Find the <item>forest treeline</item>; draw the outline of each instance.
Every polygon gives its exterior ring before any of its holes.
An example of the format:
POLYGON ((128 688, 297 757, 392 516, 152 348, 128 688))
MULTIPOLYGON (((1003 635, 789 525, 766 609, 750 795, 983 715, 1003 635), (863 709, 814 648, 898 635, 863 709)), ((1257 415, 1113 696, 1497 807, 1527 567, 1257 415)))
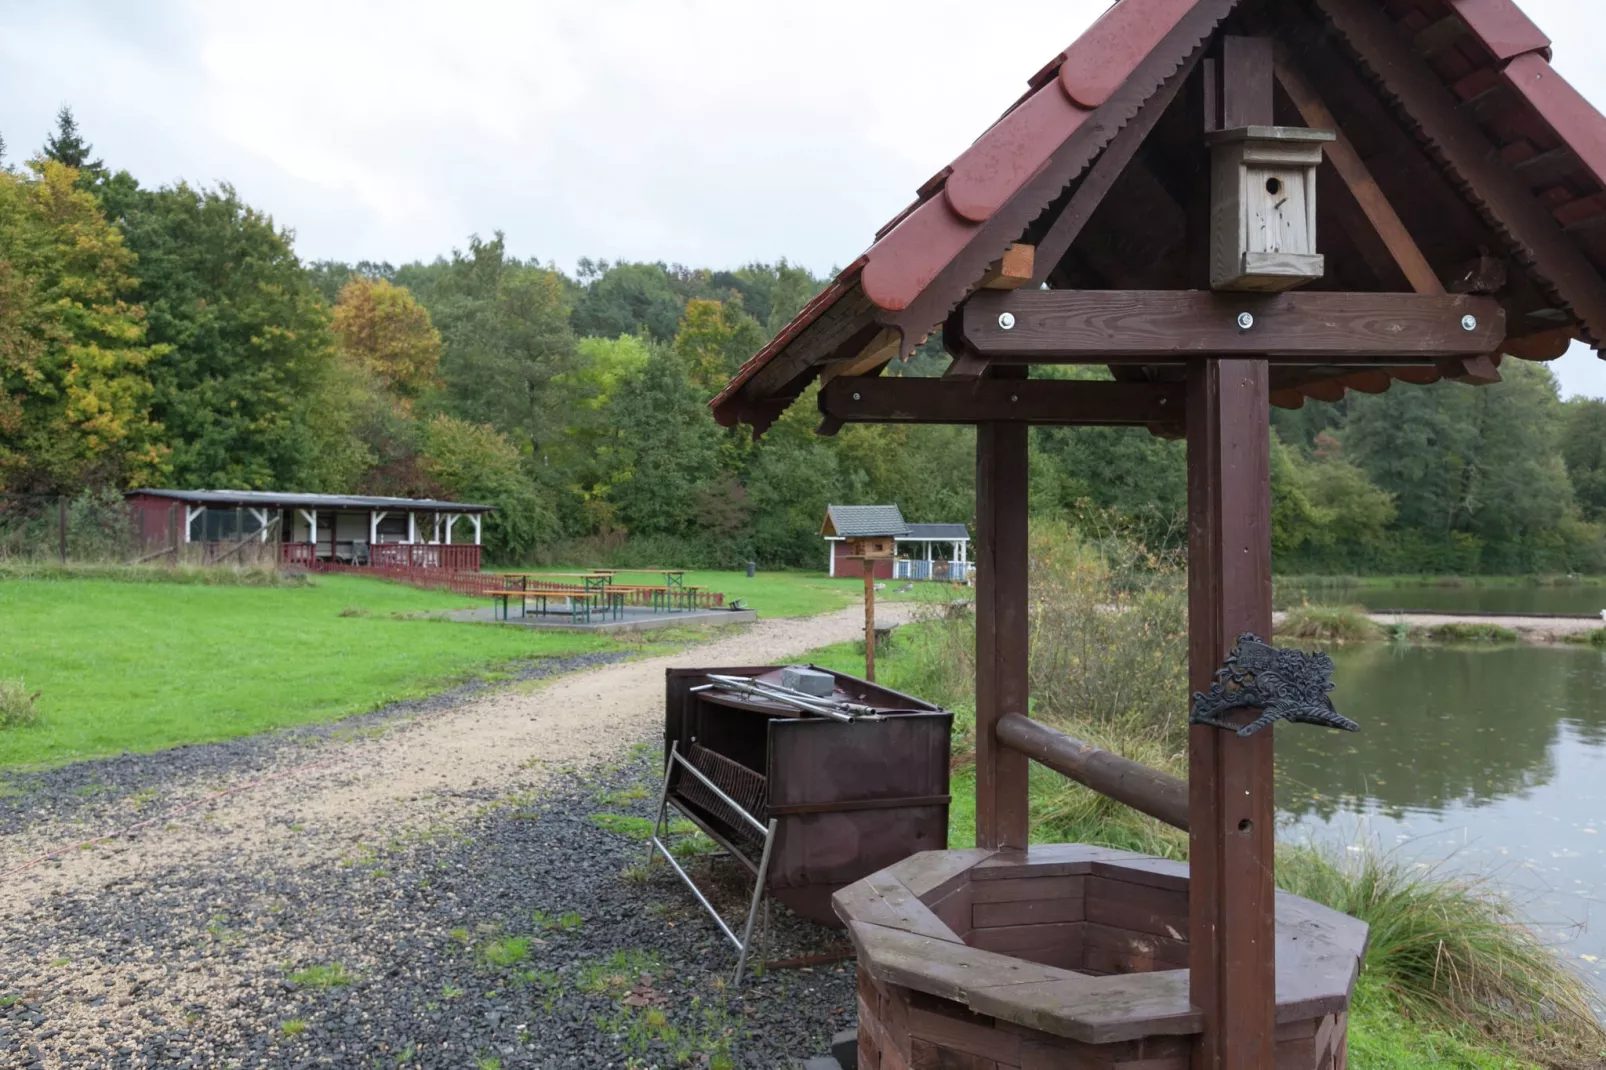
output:
MULTIPOLYGON (((821 439, 811 393, 760 439, 715 425, 706 402, 825 282, 787 261, 720 270, 582 260, 574 274, 508 253, 501 233, 420 264, 301 262, 290 232, 225 185, 148 187, 97 159, 64 108, 56 131, 30 160, 0 169, 0 493, 63 496, 141 485, 349 492, 485 501, 499 506, 486 540, 499 559, 820 566, 825 553, 816 533, 827 502, 896 502, 911 521, 973 520, 974 433, 955 427, 850 427, 821 439)), ((1305 571, 1515 572, 1606 571, 1606 401, 1562 400, 1546 367, 1507 360, 1497 387, 1405 387, 1274 415, 1274 547, 1280 567, 1305 571)), ((1032 440, 1033 512, 1133 534, 1154 546, 1180 542, 1185 489, 1182 446, 1136 429, 1037 429, 1032 440)), ((929 347, 890 374, 938 375, 944 359, 929 347)))

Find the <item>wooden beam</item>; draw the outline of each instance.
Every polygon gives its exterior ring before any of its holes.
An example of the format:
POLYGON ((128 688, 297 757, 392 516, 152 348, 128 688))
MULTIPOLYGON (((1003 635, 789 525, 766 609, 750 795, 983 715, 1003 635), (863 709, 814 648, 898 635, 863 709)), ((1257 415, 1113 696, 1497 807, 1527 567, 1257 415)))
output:
POLYGON ((1015 242, 1007 248, 1000 260, 990 267, 980 283, 978 288, 996 290, 1013 290, 1030 282, 1034 274, 1034 246, 1015 242))
POLYGON ((820 382, 827 383, 839 376, 862 376, 885 365, 898 354, 901 336, 897 330, 885 327, 875 334, 859 353, 826 365, 821 369, 820 382))
POLYGON ((1356 150, 1316 91, 1290 63, 1284 50, 1279 48, 1276 65, 1276 77, 1308 126, 1333 131, 1337 139, 1326 146, 1326 156, 1348 188, 1413 289, 1420 294, 1444 294, 1445 288, 1356 150))
POLYGON ((1186 362, 1190 356, 1267 356, 1277 363, 1431 363, 1441 357, 1480 355, 1498 350, 1505 338, 1506 313, 1495 299, 1480 296, 1304 292, 1271 295, 1176 291, 1019 291, 1011 293, 977 293, 963 305, 961 329, 965 346, 994 361, 1031 363, 1186 362), (1239 316, 1250 314, 1253 325, 1243 328, 1239 316))
POLYGON ((956 356, 943 374, 944 379, 955 381, 976 381, 986 375, 991 365, 990 361, 973 353, 963 352, 956 356))
POLYGON ((1032 279, 1033 286, 1040 286, 1059 264, 1097 208, 1102 204, 1164 113, 1168 110, 1186 80, 1186 73, 1167 81, 1107 146, 1038 242, 1032 279))
POLYGON ((1317 4, 1384 87, 1423 132, 1434 151, 1525 254, 1533 259, 1535 272, 1549 280, 1585 325, 1589 342, 1606 342, 1606 282, 1565 234, 1557 222, 1510 168, 1497 160, 1493 145, 1434 73, 1399 35, 1396 27, 1372 0, 1316 0, 1317 4))
POLYGON ((1030 381, 991 379, 968 381, 903 377, 867 379, 838 379, 819 391, 819 409, 824 416, 847 423, 971 424, 994 421, 1059 426, 1182 424, 1184 388, 1180 383, 1043 380, 1030 381))
POLYGON ((1112 799, 1184 831, 1188 830, 1188 789, 1185 782, 1171 775, 1072 737, 1033 719, 1017 714, 1008 714, 999 721, 997 732, 1000 741, 1051 769, 1112 799))
POLYGON ((1562 327, 1529 335, 1519 339, 1508 339, 1504 349, 1507 354, 1531 361, 1546 361, 1558 358, 1566 353, 1578 335, 1573 327, 1562 327))
POLYGON ((1222 128, 1228 130, 1252 126, 1275 126, 1273 111, 1273 42, 1271 38, 1225 35, 1222 39, 1222 81, 1221 96, 1223 111, 1222 128))
MULTIPOLYGON (((1216 1070, 1260 1070, 1274 1065, 1275 997, 1273 738, 1269 730, 1244 739, 1215 727, 1191 726, 1189 738, 1189 822, 1190 826, 1189 957, 1191 1000, 1203 1011, 1204 1027, 1191 1066, 1216 1070)), ((1270 477, 1267 364, 1252 360, 1210 360, 1190 366, 1187 386, 1189 678, 1193 690, 1206 690, 1240 633, 1271 634, 1270 477)))
MULTIPOLYGON (((1028 715, 1028 428, 1020 422, 988 422, 978 425, 976 497, 978 534, 976 568, 976 844, 988 848, 1025 848, 1028 840, 1028 761, 1024 754, 1002 744, 997 737, 997 723, 1008 714, 1028 715)), ((1020 369, 1004 369, 1006 375, 1019 375, 1020 369)))
POLYGON ((1486 354, 1473 357, 1452 359, 1443 366, 1443 377, 1459 383, 1476 386, 1491 385, 1502 381, 1502 377, 1498 369, 1499 354, 1486 354))

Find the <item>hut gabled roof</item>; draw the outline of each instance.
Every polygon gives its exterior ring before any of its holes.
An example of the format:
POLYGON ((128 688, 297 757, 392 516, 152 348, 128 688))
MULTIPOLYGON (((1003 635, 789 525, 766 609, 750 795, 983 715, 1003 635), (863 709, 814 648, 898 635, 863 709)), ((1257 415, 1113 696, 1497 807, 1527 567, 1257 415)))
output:
MULTIPOLYGON (((1520 276, 1503 294, 1514 354, 1543 360, 1559 355, 1574 336, 1599 346, 1606 333, 1606 120, 1550 66, 1551 42, 1511 0, 1119 0, 1089 30, 1030 78, 1026 94, 966 150, 919 189, 915 201, 877 233, 874 242, 739 371, 711 405, 721 423, 749 422, 760 432, 830 364, 849 374, 875 374, 886 358, 909 355, 976 288, 1012 243, 1041 237, 1122 130, 1132 125, 1150 139, 1163 110, 1199 106, 1178 88, 1222 29, 1275 37, 1279 47, 1321 92, 1440 278, 1454 291, 1460 267, 1483 252, 1520 276)), ((1406 290, 1387 265, 1364 270, 1367 240, 1338 234, 1350 228, 1323 226, 1342 246, 1335 258, 1343 289, 1406 290)), ((1131 287, 1091 256, 1036 263, 1030 283, 1091 289, 1131 287)), ((1287 125, 1306 125, 1295 112, 1287 125)))

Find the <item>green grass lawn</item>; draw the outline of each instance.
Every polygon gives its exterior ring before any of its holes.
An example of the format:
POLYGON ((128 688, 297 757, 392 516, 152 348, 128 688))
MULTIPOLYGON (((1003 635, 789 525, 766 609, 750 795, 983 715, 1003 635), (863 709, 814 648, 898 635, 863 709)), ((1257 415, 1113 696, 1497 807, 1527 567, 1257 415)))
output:
POLYGON ((0 768, 52 764, 120 752, 157 750, 180 744, 230 738, 294 724, 328 720, 427 692, 516 659, 610 648, 603 637, 392 616, 484 604, 479 600, 354 577, 323 577, 313 585, 274 588, 112 582, 101 580, 0 580, 0 678, 23 678, 29 691, 40 691, 38 723, 0 732, 0 768))

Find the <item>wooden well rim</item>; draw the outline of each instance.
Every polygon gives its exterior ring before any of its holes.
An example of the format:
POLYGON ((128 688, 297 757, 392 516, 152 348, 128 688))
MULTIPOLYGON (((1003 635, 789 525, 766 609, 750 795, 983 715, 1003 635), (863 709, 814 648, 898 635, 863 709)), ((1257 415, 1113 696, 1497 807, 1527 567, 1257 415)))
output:
MULTIPOLYGON (((1203 1013, 1190 1001, 1188 970, 1177 968, 1100 976, 971 946, 957 929, 972 905, 973 886, 1030 878, 1087 878, 1186 895, 1187 864, 1111 849, 1071 844, 1033 846, 1025 851, 980 849, 922 852, 839 891, 832 903, 853 937, 861 968, 878 983, 901 987, 956 1003, 975 1013, 1086 1044, 1107 1044, 1150 1037, 1191 1035, 1203 1031, 1203 1013)), ((1366 924, 1298 896, 1276 893, 1276 1021, 1279 1026, 1346 1012, 1367 940, 1366 924)))

